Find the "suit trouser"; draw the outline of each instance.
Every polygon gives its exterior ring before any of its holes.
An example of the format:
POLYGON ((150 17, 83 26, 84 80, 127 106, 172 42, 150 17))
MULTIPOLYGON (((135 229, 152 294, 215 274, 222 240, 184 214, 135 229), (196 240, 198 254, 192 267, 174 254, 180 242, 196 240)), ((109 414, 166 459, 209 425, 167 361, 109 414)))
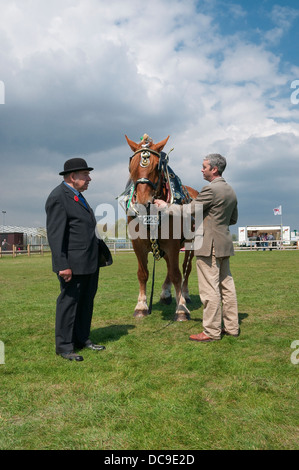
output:
POLYGON ((59 353, 72 351, 76 348, 80 349, 84 347, 89 338, 93 309, 94 298, 97 292, 99 271, 97 269, 96 273, 84 275, 73 275, 71 281, 66 282, 59 276, 61 292, 57 299, 56 310, 56 326, 55 330, 56 342, 56 352, 59 353))
POLYGON ((205 334, 214 339, 221 339, 222 321, 224 329, 227 333, 235 335, 239 332, 238 310, 237 299, 234 281, 230 272, 229 257, 216 258, 213 250, 212 255, 208 257, 197 257, 197 269, 199 289, 199 293, 203 306, 203 330, 205 334))

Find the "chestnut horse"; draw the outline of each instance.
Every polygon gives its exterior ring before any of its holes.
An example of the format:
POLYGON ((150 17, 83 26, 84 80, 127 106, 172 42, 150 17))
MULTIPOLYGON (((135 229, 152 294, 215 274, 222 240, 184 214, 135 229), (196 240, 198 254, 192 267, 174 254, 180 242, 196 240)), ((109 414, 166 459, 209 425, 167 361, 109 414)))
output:
POLYGON ((157 238, 152 239, 152 227, 146 226, 143 231, 144 236, 138 236, 139 225, 144 223, 137 207, 141 207, 146 211, 150 207, 154 207, 153 200, 159 198, 171 203, 174 201, 174 193, 179 199, 175 201, 179 204, 190 201, 197 196, 198 192, 191 188, 182 185, 177 177, 175 181, 179 181, 179 189, 181 193, 174 191, 173 180, 170 180, 169 175, 175 176, 168 166, 168 156, 162 151, 170 136, 155 145, 146 133, 140 143, 136 143, 125 136, 130 147, 134 153, 130 160, 129 170, 130 174, 126 200, 129 232, 138 262, 139 297, 135 308, 134 317, 145 317, 151 313, 147 304, 146 287, 149 275, 148 268, 148 254, 152 251, 155 259, 164 258, 167 264, 167 275, 162 287, 160 299, 162 303, 170 304, 172 299, 171 294, 171 287, 173 283, 176 294, 176 306, 174 321, 184 321, 190 319, 190 313, 186 305, 190 299, 188 289, 188 278, 192 268, 191 261, 194 255, 193 251, 186 250, 183 266, 183 284, 182 275, 179 268, 179 254, 184 242, 183 236, 179 239, 173 236, 173 223, 169 222, 169 235, 167 239, 161 237, 161 226, 156 229, 157 238))

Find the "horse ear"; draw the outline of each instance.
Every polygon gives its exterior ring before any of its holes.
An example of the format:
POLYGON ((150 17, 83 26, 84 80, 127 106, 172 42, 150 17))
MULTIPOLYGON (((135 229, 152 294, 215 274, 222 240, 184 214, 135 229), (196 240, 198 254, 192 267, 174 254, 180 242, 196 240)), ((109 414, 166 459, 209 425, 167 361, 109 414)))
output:
POLYGON ((128 144, 132 150, 134 152, 139 149, 139 145, 133 141, 128 138, 126 134, 125 136, 128 144))
POLYGON ((162 151, 168 140, 170 136, 167 137, 167 138, 163 140, 158 143, 153 145, 151 148, 152 148, 159 153, 162 151))

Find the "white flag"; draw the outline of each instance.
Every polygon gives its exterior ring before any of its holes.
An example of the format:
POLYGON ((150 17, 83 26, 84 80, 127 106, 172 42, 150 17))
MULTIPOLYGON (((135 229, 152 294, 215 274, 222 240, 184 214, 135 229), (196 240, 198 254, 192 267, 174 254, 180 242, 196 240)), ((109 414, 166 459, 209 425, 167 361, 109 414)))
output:
POLYGON ((274 215, 282 215, 282 207, 281 205, 279 206, 278 207, 273 209, 274 213, 274 215))

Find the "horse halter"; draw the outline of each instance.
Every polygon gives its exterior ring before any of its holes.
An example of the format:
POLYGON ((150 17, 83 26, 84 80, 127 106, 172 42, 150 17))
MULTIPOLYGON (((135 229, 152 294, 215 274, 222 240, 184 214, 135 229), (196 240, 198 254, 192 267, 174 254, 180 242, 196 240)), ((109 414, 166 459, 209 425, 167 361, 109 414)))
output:
POLYGON ((160 183, 163 171, 165 172, 168 162, 168 156, 163 152, 159 153, 156 151, 149 148, 143 148, 138 150, 134 153, 130 159, 130 162, 134 156, 139 153, 141 154, 140 162, 139 165, 143 168, 149 166, 151 154, 158 156, 159 160, 158 170, 159 178, 158 182, 154 183, 147 178, 139 178, 135 183, 135 189, 138 184, 147 184, 151 186, 155 190, 157 189, 160 183))

